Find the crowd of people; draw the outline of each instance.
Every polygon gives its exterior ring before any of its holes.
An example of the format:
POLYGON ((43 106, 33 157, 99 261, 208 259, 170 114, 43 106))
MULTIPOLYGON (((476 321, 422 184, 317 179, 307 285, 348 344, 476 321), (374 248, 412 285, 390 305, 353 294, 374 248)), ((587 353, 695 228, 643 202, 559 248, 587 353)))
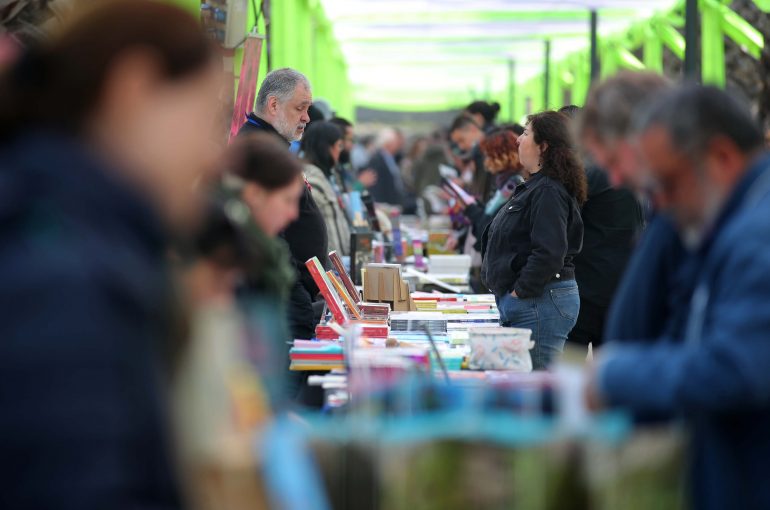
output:
POLYGON ((350 255, 351 219, 342 196, 353 191, 370 195, 381 210, 395 208, 406 214, 452 214, 455 229, 446 247, 473 256, 475 290, 495 294, 502 325, 532 329, 534 370, 551 368, 567 343, 598 348, 587 368, 586 402, 593 408, 622 407, 640 420, 683 419, 691 432, 690 480, 694 508, 770 508, 770 492, 764 482, 770 470, 770 284, 770 166, 762 130, 736 95, 697 84, 676 85, 653 73, 621 73, 593 87, 584 106, 532 113, 523 124, 496 124, 499 104, 474 101, 444 130, 411 141, 398 128, 383 128, 366 147, 356 141, 354 124, 314 108, 312 83, 299 71, 284 67, 267 74, 237 137, 227 145, 219 56, 194 19, 176 8, 148 0, 121 0, 86 10, 50 38, 24 48, 0 75, 0 450, 3 508, 179 508, 186 475, 176 458, 177 445, 191 460, 217 449, 211 438, 224 430, 246 434, 268 414, 321 403, 321 394, 288 370, 287 343, 294 339, 312 339, 324 305, 305 262, 315 256, 327 268, 329 251, 350 255), (449 180, 473 198, 465 204, 441 187, 449 180))

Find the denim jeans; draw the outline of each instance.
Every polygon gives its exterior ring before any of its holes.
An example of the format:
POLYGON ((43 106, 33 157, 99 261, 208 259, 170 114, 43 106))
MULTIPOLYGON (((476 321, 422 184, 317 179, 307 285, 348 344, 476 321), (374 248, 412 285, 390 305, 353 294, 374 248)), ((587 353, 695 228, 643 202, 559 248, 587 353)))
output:
POLYGON ((580 307, 580 301, 576 280, 547 283, 543 294, 539 297, 522 299, 513 297, 508 293, 496 297, 502 326, 532 329, 532 340, 536 343, 531 352, 534 370, 545 370, 563 350, 567 336, 576 323, 580 307))

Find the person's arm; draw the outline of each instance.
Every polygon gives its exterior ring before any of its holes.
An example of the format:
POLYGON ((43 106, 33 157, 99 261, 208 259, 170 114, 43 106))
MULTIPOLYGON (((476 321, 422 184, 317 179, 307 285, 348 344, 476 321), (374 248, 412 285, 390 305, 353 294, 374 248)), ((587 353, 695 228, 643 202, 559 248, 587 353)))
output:
POLYGON ((569 213, 569 205, 554 187, 548 186, 542 186, 533 192, 538 194, 533 196, 530 205, 531 228, 530 235, 532 249, 514 287, 515 294, 519 297, 526 298, 540 296, 544 291, 545 286, 558 271, 562 269, 568 248, 567 233, 567 224, 569 213))
MULTIPOLYGON (((599 391, 604 401, 610 404, 627 407, 633 410, 671 413, 679 411, 724 412, 768 405, 770 401, 770 313, 770 287, 767 282, 770 260, 763 243, 766 238, 758 235, 751 239, 745 239, 722 265, 720 280, 714 282, 710 298, 713 302, 709 315, 713 320, 702 332, 700 341, 688 343, 662 341, 652 345, 613 345, 606 348, 597 376, 599 391)), ((706 298, 704 291, 695 290, 693 303, 706 298)))

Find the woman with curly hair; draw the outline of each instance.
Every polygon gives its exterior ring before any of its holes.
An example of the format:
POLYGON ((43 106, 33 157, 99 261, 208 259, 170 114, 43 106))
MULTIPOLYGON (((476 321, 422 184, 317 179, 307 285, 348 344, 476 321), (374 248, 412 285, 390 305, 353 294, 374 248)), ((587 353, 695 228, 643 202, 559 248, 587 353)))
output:
POLYGON ((525 131, 518 139, 518 153, 526 181, 518 186, 510 200, 502 207, 484 233, 482 240, 482 281, 496 295, 502 325, 531 329, 535 345, 532 355, 534 369, 546 369, 562 350, 568 334, 575 324, 580 305, 573 260, 582 247, 583 229, 579 206, 586 201, 586 178, 580 161, 573 146, 565 116, 559 112, 547 111, 529 117, 525 131))
POLYGON ((480 142, 479 146, 484 159, 484 168, 494 181, 493 194, 486 203, 478 202, 468 205, 463 213, 470 221, 473 235, 477 240, 473 247, 477 251, 481 252, 481 238, 484 231, 500 209, 510 198, 517 185, 523 182, 522 167, 519 161, 517 140, 518 135, 508 128, 497 128, 491 132, 480 142))

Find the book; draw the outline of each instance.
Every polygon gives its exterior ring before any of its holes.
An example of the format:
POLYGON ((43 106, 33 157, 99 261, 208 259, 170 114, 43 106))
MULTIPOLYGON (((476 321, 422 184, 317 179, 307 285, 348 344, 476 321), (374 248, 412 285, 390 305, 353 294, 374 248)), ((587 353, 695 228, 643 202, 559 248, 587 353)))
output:
POLYGON ((361 302, 359 293, 349 275, 345 269, 342 260, 335 250, 329 253, 329 257, 338 274, 340 279, 351 299, 357 304, 361 302))
POLYGON ((371 229, 375 232, 382 232, 381 227, 376 212, 374 201, 372 196, 368 192, 364 192, 361 197, 363 203, 367 212, 367 218, 371 229))
POLYGON ((362 280, 361 271, 365 266, 373 261, 373 246, 374 234, 370 231, 368 232, 351 232, 351 238, 350 275, 353 281, 354 285, 362 285, 362 280))
POLYGON ((442 187, 449 192, 459 200, 466 207, 476 202, 475 198, 469 194, 463 189, 452 181, 446 178, 442 178, 442 187))
POLYGON ((332 271, 328 271, 327 274, 328 279, 332 282, 334 291, 341 297, 345 305, 355 318, 356 319, 361 319, 362 315, 357 305, 350 296, 337 276, 332 271))
POLYGON ((317 257, 314 257, 305 262, 305 264, 328 306, 335 321, 340 324, 345 324, 350 320, 344 306, 333 287, 323 267, 317 257))

